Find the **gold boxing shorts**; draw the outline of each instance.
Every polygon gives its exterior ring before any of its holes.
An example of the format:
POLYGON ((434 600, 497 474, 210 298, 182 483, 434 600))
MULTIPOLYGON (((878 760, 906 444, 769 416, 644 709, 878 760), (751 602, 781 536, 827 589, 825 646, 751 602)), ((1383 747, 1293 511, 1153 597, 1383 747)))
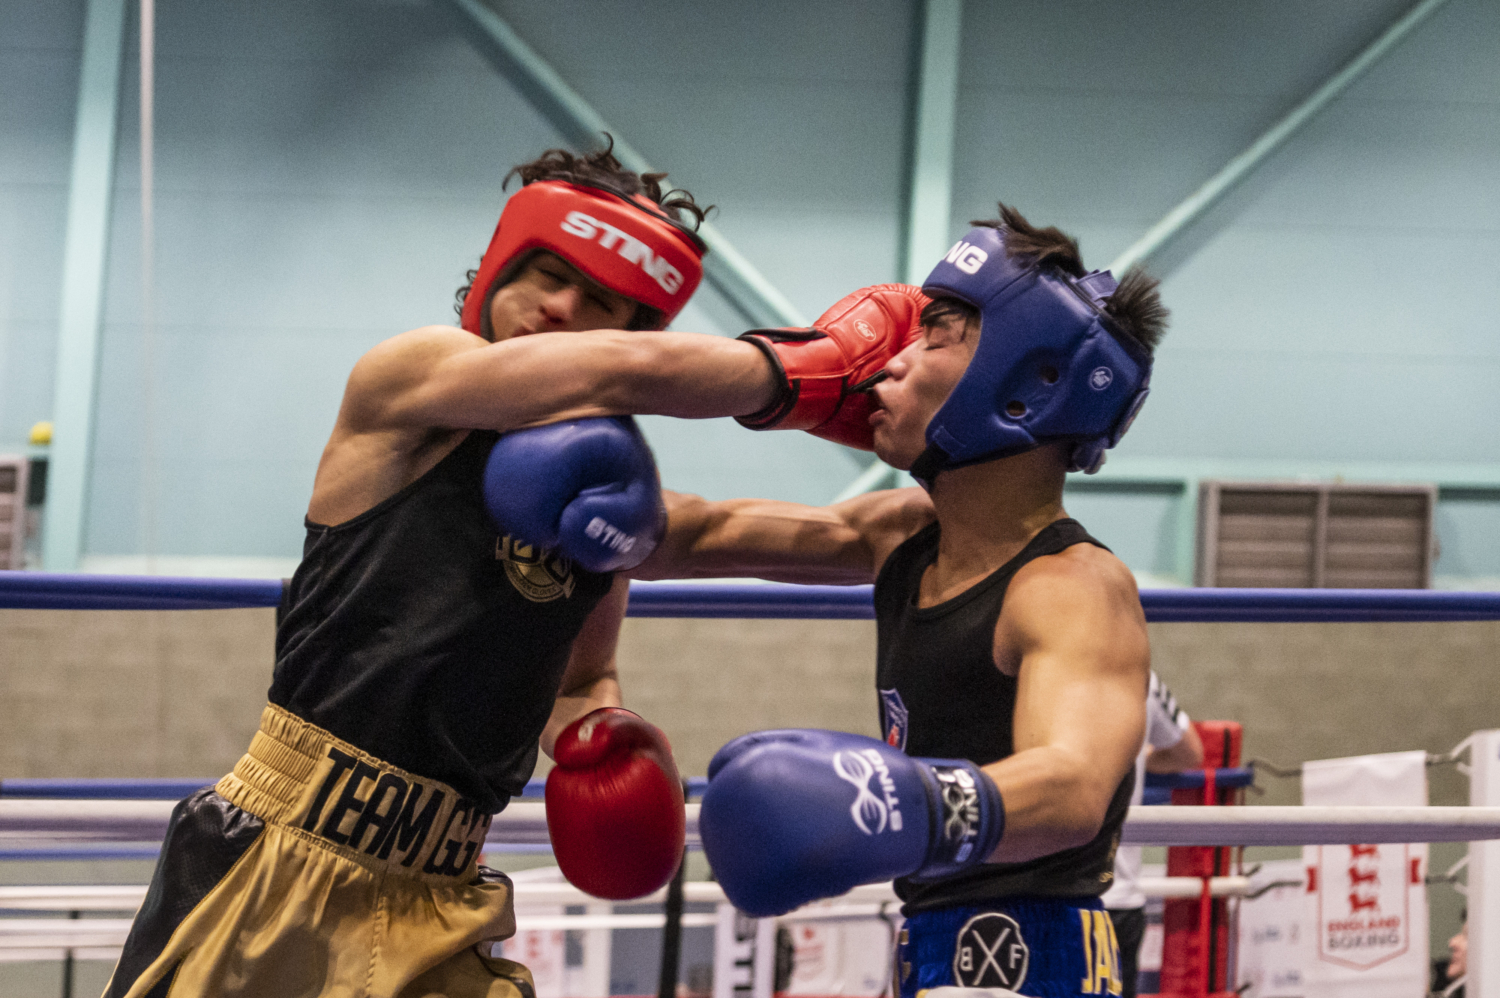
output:
POLYGON ((268 705, 248 752, 216 786, 195 793, 175 808, 152 883, 104 998, 305 998, 458 998, 536 998, 530 973, 518 963, 489 956, 492 943, 516 932, 510 879, 476 863, 491 819, 446 785, 399 770, 273 705, 268 705))

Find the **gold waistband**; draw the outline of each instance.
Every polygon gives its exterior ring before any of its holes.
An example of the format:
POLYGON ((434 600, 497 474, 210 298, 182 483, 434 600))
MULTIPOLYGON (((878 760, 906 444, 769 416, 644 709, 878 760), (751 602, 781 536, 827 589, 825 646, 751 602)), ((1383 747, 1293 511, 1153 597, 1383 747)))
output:
POLYGON ((268 704, 248 751, 215 789, 232 803, 270 823, 299 831, 327 848, 367 865, 422 878, 473 879, 491 817, 446 785, 396 768, 275 705, 268 704))

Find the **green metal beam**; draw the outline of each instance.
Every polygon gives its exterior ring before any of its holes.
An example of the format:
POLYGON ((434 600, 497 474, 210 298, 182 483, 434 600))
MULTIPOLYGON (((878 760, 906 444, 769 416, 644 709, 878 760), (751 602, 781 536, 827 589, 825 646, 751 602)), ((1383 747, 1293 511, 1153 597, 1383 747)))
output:
POLYGON ((49 571, 76 571, 82 551, 98 370, 98 350, 111 208, 126 0, 88 0, 85 21, 64 252, 53 409, 54 434, 49 463, 47 507, 44 524, 43 565, 49 571))
POLYGON ((1147 262, 1244 180, 1385 55, 1448 0, 1421 0, 1392 24, 1373 42, 1176 207, 1112 262, 1109 269, 1119 276, 1132 265, 1147 262))
POLYGON ((922 5, 919 44, 913 69, 912 120, 909 137, 908 186, 900 256, 900 281, 918 285, 949 247, 962 12, 962 0, 926 0, 922 5))
MULTIPOLYGON (((532 103, 573 147, 586 150, 598 145, 606 131, 614 137, 614 154, 625 167, 638 173, 655 172, 649 162, 627 142, 573 88, 493 10, 480 0, 445 0, 460 30, 486 61, 532 103)), ((704 223, 697 231, 711 250, 704 262, 705 278, 756 326, 808 326, 808 320, 712 224, 704 223)))
MULTIPOLYGON (((898 281, 919 285, 948 248, 951 222, 954 151, 963 0, 923 0, 913 48, 905 198, 898 254, 898 281)), ((832 500, 836 502, 870 491, 913 484, 910 478, 876 459, 832 500)))

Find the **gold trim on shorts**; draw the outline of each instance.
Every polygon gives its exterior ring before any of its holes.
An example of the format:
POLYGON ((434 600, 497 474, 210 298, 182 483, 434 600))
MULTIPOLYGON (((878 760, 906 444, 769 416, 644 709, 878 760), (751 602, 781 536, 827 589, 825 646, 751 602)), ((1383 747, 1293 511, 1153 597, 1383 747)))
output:
POLYGON ((473 880, 492 817, 446 784, 396 768, 273 704, 267 705, 248 751, 215 787, 216 792, 242 809, 333 852, 372 869, 436 883, 473 880))

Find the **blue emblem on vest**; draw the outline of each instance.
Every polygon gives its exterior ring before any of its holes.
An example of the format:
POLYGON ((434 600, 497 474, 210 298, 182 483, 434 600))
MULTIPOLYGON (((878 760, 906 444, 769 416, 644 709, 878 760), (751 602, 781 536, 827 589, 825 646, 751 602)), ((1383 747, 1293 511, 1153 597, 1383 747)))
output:
POLYGON ((881 699, 882 729, 883 738, 891 747, 904 751, 906 746, 909 727, 909 713, 897 689, 883 689, 878 691, 881 699))

